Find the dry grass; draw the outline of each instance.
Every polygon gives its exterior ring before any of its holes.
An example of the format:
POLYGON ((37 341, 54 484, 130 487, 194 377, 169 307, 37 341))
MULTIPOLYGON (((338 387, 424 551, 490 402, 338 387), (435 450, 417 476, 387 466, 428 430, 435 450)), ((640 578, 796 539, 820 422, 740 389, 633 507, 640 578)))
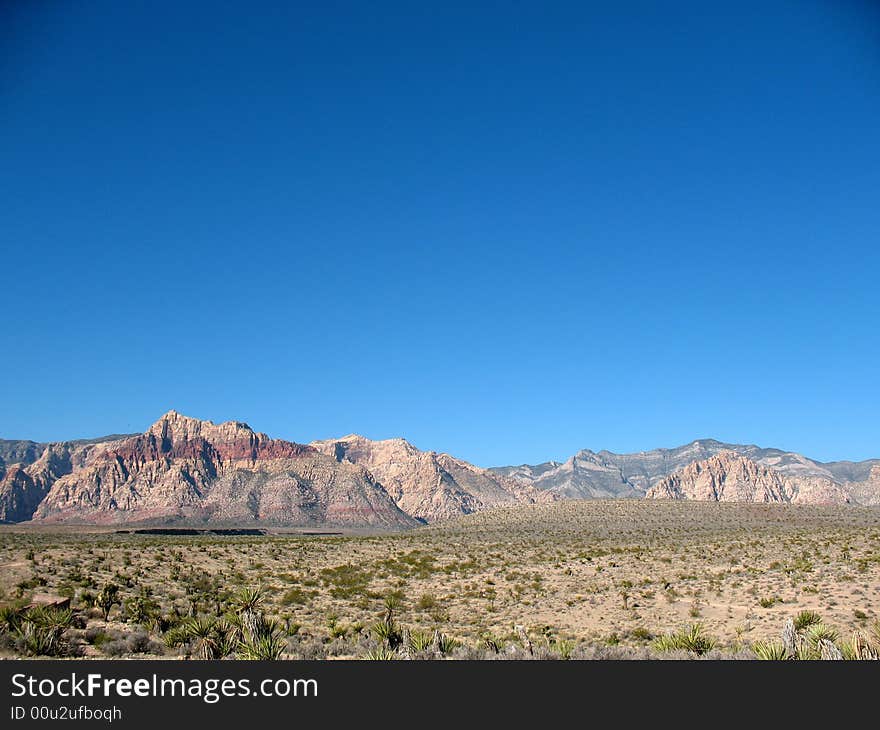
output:
MULTIPOLYGON (((396 623, 421 638, 437 630, 461 647, 501 654, 512 645, 526 651, 521 625, 534 646, 550 656, 596 656, 597 647, 630 648, 634 656, 650 655, 659 638, 697 624, 716 641, 714 652, 741 653, 760 640, 776 639, 786 618, 804 610, 816 611, 844 637, 876 620, 880 594, 880 510, 832 507, 631 501, 587 501, 494 510, 406 533, 358 536, 173 537, 17 529, 0 531, 0 602, 24 600, 34 593, 68 594, 92 631, 120 632, 146 630, 156 641, 183 616, 224 613, 233 593, 246 586, 264 587, 266 614, 279 620, 292 638, 289 653, 296 656, 357 655, 383 651, 373 632, 391 595, 396 623), (110 582, 120 585, 121 606, 113 606, 106 624, 90 598, 110 582)), ((100 655, 100 649, 80 636, 79 654, 100 655)))

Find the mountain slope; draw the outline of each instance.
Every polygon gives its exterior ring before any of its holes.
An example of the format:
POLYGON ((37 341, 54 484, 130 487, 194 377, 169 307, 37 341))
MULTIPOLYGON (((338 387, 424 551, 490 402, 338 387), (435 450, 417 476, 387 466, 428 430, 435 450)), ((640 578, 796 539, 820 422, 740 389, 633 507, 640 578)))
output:
POLYGON ((0 522, 17 522, 29 520, 57 480, 88 464, 94 455, 111 446, 114 442, 92 439, 66 442, 42 444, 34 442, 3 442, 7 444, 29 444, 25 449, 5 449, 8 458, 18 458, 22 461, 0 465, 0 522))
POLYGON ((304 445, 268 437, 237 421, 215 424, 169 412, 142 434, 44 444, 32 441, 0 440, 0 522, 38 521, 95 523, 162 522, 406 527, 465 514, 508 503, 600 498, 652 498, 851 503, 880 506, 880 460, 822 463, 797 453, 704 439, 680 447, 625 454, 584 449, 563 462, 483 469, 448 454, 420 450, 403 439, 374 441, 355 435, 304 445))
POLYGON ((809 479, 815 479, 814 485, 825 481, 835 483, 846 491, 861 494, 859 501, 880 498, 880 483, 876 486, 867 480, 872 470, 880 461, 822 463, 796 453, 750 445, 728 444, 710 439, 701 439, 673 449, 659 449, 629 454, 618 454, 604 450, 599 452, 582 450, 563 463, 550 462, 536 466, 502 467, 492 468, 493 472, 509 476, 540 490, 549 491, 562 498, 618 497, 623 498, 641 497, 662 480, 693 463, 703 461, 721 453, 732 452, 789 477, 804 480, 802 499, 807 499, 809 479))
POLYGON ((448 455, 430 451, 422 451, 403 439, 394 439, 374 441, 358 435, 350 435, 342 438, 311 442, 311 446, 342 463, 358 464, 369 470, 384 487, 403 511, 425 522, 435 521, 463 514, 467 514, 496 505, 515 502, 530 502, 550 499, 550 495, 542 496, 529 486, 448 455))
POLYGON ((164 522, 258 523, 263 524, 407 527, 416 523, 397 508, 389 496, 365 469, 348 464, 341 464, 307 446, 270 438, 239 422, 215 423, 189 418, 172 411, 157 421, 146 433, 108 444, 94 453, 78 467, 56 480, 34 513, 35 521, 99 523, 164 522))
POLYGON ((692 463, 663 479, 647 491, 646 498, 651 499, 680 499, 707 501, 777 503, 833 504, 846 504, 852 501, 848 493, 833 481, 820 477, 787 475, 732 451, 723 451, 706 459, 692 463))

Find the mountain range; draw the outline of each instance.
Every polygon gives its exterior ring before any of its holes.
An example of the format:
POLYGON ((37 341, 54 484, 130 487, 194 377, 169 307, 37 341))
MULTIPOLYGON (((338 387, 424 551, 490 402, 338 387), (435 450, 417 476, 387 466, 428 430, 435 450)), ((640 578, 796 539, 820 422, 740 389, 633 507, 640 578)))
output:
POLYGON ((403 439, 373 440, 357 435, 302 444, 269 437, 236 420, 217 424, 168 411, 144 433, 53 443, 0 440, 0 521, 93 524, 251 524, 402 529, 506 504, 600 498, 663 499, 880 505, 880 459, 823 463, 793 452, 702 439, 680 447, 627 454, 582 450, 563 462, 489 468, 479 467, 448 454, 420 450, 403 439))

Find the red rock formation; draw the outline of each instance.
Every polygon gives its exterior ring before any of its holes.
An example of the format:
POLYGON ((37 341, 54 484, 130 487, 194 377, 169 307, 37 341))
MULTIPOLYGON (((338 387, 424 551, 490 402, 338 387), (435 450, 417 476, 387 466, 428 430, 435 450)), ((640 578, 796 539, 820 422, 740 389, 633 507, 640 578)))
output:
POLYGON ((341 464, 307 446, 270 438, 237 421, 218 424, 185 417, 171 410, 145 433, 97 449, 84 465, 57 479, 33 515, 37 521, 106 523, 175 521, 304 525, 327 524, 347 526, 406 527, 416 522, 399 510, 390 497, 365 469, 349 464, 341 464))

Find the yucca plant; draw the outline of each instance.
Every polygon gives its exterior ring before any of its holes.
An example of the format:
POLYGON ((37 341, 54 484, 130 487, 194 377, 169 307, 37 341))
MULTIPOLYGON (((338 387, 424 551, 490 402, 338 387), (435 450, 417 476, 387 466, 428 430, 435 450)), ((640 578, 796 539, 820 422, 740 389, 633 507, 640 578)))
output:
POLYGON ((400 645, 402 641, 402 635, 395 622, 384 619, 373 626, 372 631, 378 641, 386 645, 391 650, 397 649, 400 645))
POLYGON ((420 653, 430 650, 433 638, 431 633, 415 630, 410 633, 409 640, 409 647, 411 651, 420 653))
POLYGON ((227 612, 220 620, 226 632, 237 641, 245 640, 245 628, 243 619, 241 613, 231 612, 227 612))
POLYGON ((704 655, 713 649, 716 644, 716 640, 705 633, 702 625, 697 623, 690 626, 674 634, 667 634, 654 640, 652 646, 656 651, 665 652, 677 650, 682 650, 694 653, 698 655, 704 655))
POLYGON ((667 652, 681 649, 680 643, 676 635, 670 634, 666 634, 658 637, 652 642, 652 647, 655 651, 662 652, 667 652))
POLYGON ((53 656, 59 653, 58 641, 59 637, 54 631, 30 622, 25 621, 15 632, 17 641, 26 653, 33 656, 53 656))
POLYGON ((844 659, 851 660, 880 660, 880 652, 873 647, 870 637, 866 637, 860 632, 854 632, 849 643, 843 643, 840 647, 844 659))
POLYGON ((55 656, 63 653, 63 647, 62 636, 73 620, 73 612, 70 608, 63 609, 50 606, 37 606, 23 611, 19 619, 19 624, 15 631, 15 636, 27 653, 32 655, 55 656))
POLYGON ((270 635, 263 635, 251 640, 241 643, 236 656, 240 659, 249 660, 278 660, 286 648, 287 644, 279 635, 272 634, 270 635))
POLYGON ((869 646, 874 653, 880 654, 880 619, 875 619, 869 628, 867 640, 869 646))
POLYGON ((35 606, 27 611, 24 618, 37 626, 49 629, 59 629, 62 631, 66 629, 71 625, 73 618, 73 611, 69 608, 60 608, 52 606, 35 606))
POLYGON ((398 659, 396 652, 380 647, 369 652, 364 656, 364 660, 389 661, 398 659))
POLYGON ((569 660, 575 648, 575 642, 568 640, 559 639, 551 645, 552 650, 559 654, 560 658, 565 660, 569 660))
POLYGON ((188 643, 190 639, 187 634, 186 627, 180 624, 167 630, 164 634, 162 638, 165 645, 171 648, 178 647, 188 643))
POLYGON ((384 605, 387 619, 392 619, 394 614, 401 606, 401 601, 398 595, 390 593, 384 598, 384 605))
POLYGON ((255 612, 261 610, 264 602, 265 594, 262 587, 252 588, 246 587, 233 597, 232 604, 238 613, 243 613, 249 611, 255 612))
POLYGON ((759 640, 753 644, 752 649, 759 660, 767 660, 776 661, 788 659, 788 654, 783 643, 775 640, 759 640))
POLYGON ((256 623, 252 632, 253 638, 263 638, 281 635, 283 632, 283 628, 281 622, 274 618, 267 618, 261 615, 259 619, 256 623))
POLYGON ((504 645, 503 639, 499 638, 487 633, 482 638, 484 646, 495 654, 499 654, 504 645))
POLYGON ((10 633, 15 631, 20 627, 25 615, 25 611, 23 607, 16 605, 5 605, 0 607, 0 632, 6 632, 10 633))
POLYGON ((245 588, 236 595, 233 600, 233 605, 235 612, 240 618, 245 634, 256 635, 259 623, 262 618, 262 608, 264 600, 264 593, 262 587, 256 588, 245 588))
POLYGON ((221 658, 233 655, 239 649, 241 642, 241 637, 238 629, 232 624, 224 619, 220 619, 216 624, 217 636, 216 640, 217 644, 216 653, 221 658))
POLYGON ((833 642, 823 638, 820 638, 817 642, 817 651, 821 660, 843 660, 844 656, 839 647, 833 642))
POLYGON ((817 612, 810 610, 802 610, 794 617, 794 627, 797 632, 802 632, 812 626, 822 623, 822 618, 817 612))
POLYGON ((192 643, 193 654, 201 659, 208 660, 221 658, 219 651, 218 633, 216 629, 216 622, 213 618, 201 617, 187 619, 182 626, 183 635, 192 643))
POLYGON ((810 626, 806 633, 806 639, 811 647, 818 649, 820 642, 825 641, 834 644, 837 640, 839 635, 837 631, 830 627, 822 623, 818 623, 810 626))
POLYGON ((435 638, 436 649, 443 655, 451 653, 455 648, 459 646, 459 642, 451 637, 441 633, 435 638))

